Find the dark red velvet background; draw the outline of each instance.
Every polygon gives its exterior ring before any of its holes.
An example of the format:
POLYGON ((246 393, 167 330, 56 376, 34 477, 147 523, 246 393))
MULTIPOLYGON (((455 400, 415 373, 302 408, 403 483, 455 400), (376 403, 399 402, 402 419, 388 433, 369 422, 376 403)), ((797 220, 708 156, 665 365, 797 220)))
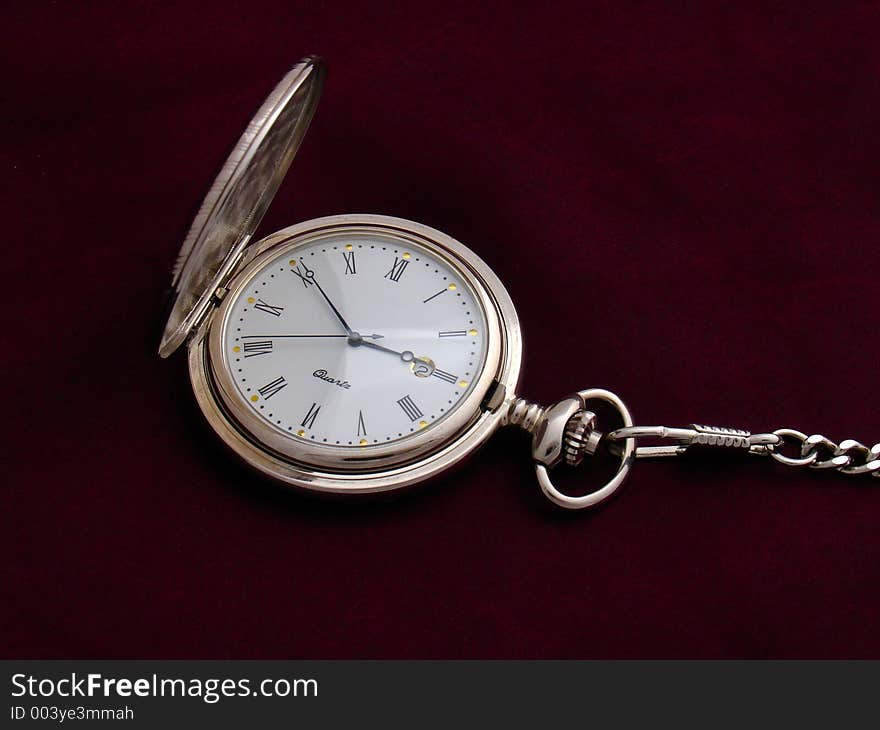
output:
POLYGON ((875 3, 423 3, 30 3, 6 6, 3 25, 4 339, 2 656, 35 658, 824 657, 880 657, 880 481, 795 471, 758 459, 713 463, 639 463, 622 495, 600 512, 572 515, 549 508, 537 491, 523 434, 502 432, 457 474, 392 501, 349 507, 281 493, 238 465, 214 440, 193 403, 182 354, 163 362, 155 355, 163 289, 183 233, 216 168, 269 88, 300 55, 320 53, 330 68, 325 94, 303 147, 261 228, 262 234, 310 217, 343 212, 389 213, 435 226, 466 243, 495 268, 518 305, 526 341, 523 395, 548 403, 577 388, 604 385, 622 394, 640 423, 728 423, 757 431, 785 426, 873 443, 880 438, 878 360, 880 7, 875 3))

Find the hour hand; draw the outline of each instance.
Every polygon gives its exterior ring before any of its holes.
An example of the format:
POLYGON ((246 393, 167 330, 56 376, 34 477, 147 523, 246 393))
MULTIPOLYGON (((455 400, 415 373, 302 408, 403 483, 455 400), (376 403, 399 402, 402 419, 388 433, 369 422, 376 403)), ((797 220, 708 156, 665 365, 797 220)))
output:
MULTIPOLYGON (((351 346, 363 346, 382 351, 397 356, 405 363, 412 363, 413 372, 419 377, 428 377, 434 372, 435 368, 433 361, 429 358, 415 356, 411 350, 397 351, 383 345, 367 341, 365 337, 356 332, 352 332, 349 336, 348 341, 351 346)), ((381 335, 371 335, 372 339, 381 338, 381 335)))
POLYGON ((374 340, 383 338, 383 335, 362 335, 358 332, 353 331, 348 334, 348 343, 354 347, 363 346, 382 351, 399 357, 405 362, 409 362, 413 360, 414 356, 412 352, 407 350, 402 352, 394 350, 386 346, 377 344, 366 340, 369 338, 374 340))

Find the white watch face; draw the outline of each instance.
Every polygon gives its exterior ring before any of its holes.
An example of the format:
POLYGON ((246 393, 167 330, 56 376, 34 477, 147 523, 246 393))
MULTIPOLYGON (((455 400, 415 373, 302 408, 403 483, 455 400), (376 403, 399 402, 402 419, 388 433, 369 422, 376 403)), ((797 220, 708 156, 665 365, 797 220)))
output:
POLYGON ((254 413, 286 436, 328 446, 346 447, 383 445, 421 433, 451 414, 477 381, 486 360, 486 317, 476 296, 457 269, 443 257, 421 246, 378 235, 338 235, 290 248, 270 259, 240 290, 228 313, 223 332, 224 355, 239 396, 254 413))

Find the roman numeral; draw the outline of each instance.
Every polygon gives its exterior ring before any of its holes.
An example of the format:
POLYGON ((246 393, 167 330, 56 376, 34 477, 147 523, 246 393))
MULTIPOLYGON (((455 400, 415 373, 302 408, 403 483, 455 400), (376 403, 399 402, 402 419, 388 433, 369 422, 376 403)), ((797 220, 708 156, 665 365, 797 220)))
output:
POLYGON ((358 437, 367 435, 367 431, 366 429, 362 411, 359 410, 357 429, 357 435, 358 437))
POLYGON ((305 264, 301 262, 300 267, 304 270, 305 274, 301 273, 296 267, 292 269, 293 273, 297 275, 303 283, 304 287, 308 288, 309 286, 314 284, 314 275, 313 270, 308 269, 305 264))
POLYGON ((249 341, 244 343, 243 346, 244 357, 247 358, 271 353, 273 349, 273 340, 262 340, 260 341, 249 341))
POLYGON ((280 377, 258 389, 258 392, 267 400, 288 385, 284 377, 280 377))
POLYGON ((451 383, 455 383, 457 380, 457 376, 446 372, 439 369, 435 369, 432 375, 446 382, 451 383))
POLYGON ((302 428, 313 428, 315 420, 321 407, 314 402, 309 409, 305 417, 301 423, 302 428))
POLYGON ((399 259, 395 257, 392 268, 383 278, 389 279, 395 282, 399 282, 401 276, 404 272, 409 262, 404 259, 399 259))
POLYGON ((428 297, 427 299, 423 300, 423 303, 426 303, 439 296, 447 291, 447 288, 443 288, 445 289, 442 289, 436 293, 428 297))
POLYGON ((352 275, 356 274, 355 258, 355 254, 354 250, 349 252, 343 252, 343 255, 345 263, 345 270, 344 274, 347 275, 352 274, 352 275))
POLYGON ((267 313, 276 316, 280 316, 284 308, 283 307, 270 305, 261 299, 258 299, 254 307, 256 309, 267 313))
POLYGON ((461 330, 459 331, 441 331, 437 334, 441 338, 448 337, 452 337, 467 336, 467 330, 461 330))
POLYGON ((402 398, 396 401, 410 420, 410 421, 414 421, 423 416, 424 415, 408 394, 402 398))

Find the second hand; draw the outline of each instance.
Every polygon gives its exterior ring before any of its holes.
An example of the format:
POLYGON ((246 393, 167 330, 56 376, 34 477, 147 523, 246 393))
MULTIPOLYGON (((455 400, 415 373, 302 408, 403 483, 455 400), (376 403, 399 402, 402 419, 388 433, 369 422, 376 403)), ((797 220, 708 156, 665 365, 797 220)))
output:
MULTIPOLYGON (((349 338, 348 334, 277 334, 275 335, 261 334, 255 335, 245 335, 240 339, 257 338, 271 339, 290 338, 349 338)), ((365 335, 361 337, 372 339, 382 339, 384 336, 377 334, 365 335)))

